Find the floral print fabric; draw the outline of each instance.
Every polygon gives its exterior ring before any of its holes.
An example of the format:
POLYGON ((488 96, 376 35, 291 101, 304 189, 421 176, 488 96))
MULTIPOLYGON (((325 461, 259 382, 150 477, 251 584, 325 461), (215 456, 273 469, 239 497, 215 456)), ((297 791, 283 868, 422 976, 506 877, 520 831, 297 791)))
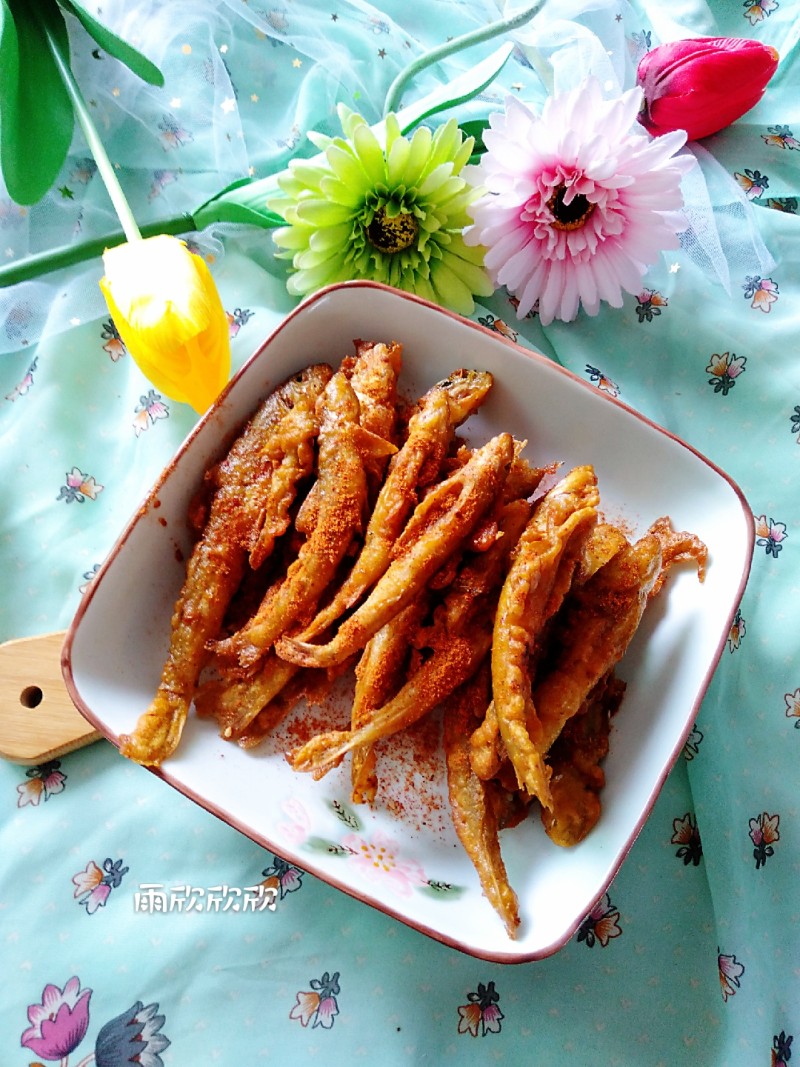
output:
MULTIPOLYGON (((612 883, 560 952, 539 963, 501 966, 459 954, 344 895, 239 835, 102 743, 31 768, 0 763, 0 939, 5 979, 0 1005, 0 1062, 9 1067, 150 1064, 373 1061, 394 1065, 447 1062, 730 1067, 790 1063, 800 1023, 798 864, 800 485, 800 128, 796 121, 798 0, 682 5, 679 24, 655 1, 545 6, 535 24, 544 56, 557 56, 565 17, 598 37, 606 62, 629 70, 639 54, 669 34, 752 36, 779 49, 782 65, 757 109, 704 145, 742 198, 771 257, 768 264, 732 255, 729 286, 709 275, 690 247, 665 253, 622 307, 544 327, 534 310, 519 320, 515 298, 502 289, 477 303, 474 320, 555 359, 599 390, 630 404, 704 453, 740 484, 756 534, 751 576, 698 718, 643 830, 612 883), (153 886, 182 891, 182 908, 143 908, 153 886), (238 907, 245 886, 275 907, 238 907)), ((426 49, 499 16, 496 0, 442 0, 430 5, 305 0, 277 5, 197 2, 178 19, 174 5, 105 1, 102 17, 124 35, 136 21, 142 49, 165 67, 166 90, 138 90, 102 56, 76 51, 76 68, 107 125, 112 155, 144 221, 192 209, 228 181, 273 170, 307 148, 306 131, 336 132, 335 103, 342 102, 377 122, 387 88, 400 69, 426 49)), ((7 487, 0 519, 0 641, 64 628, 122 526, 196 419, 190 408, 165 399, 141 377, 95 292, 101 268, 91 265, 0 294, 0 465, 7 487)), ((268 235, 230 226, 190 238, 214 272, 226 311, 235 366, 240 365, 293 305, 268 235)), ((0 192, 0 232, 5 260, 106 230, 108 214, 78 140, 45 208, 21 212, 0 192)), ((506 92, 542 102, 528 30, 484 100, 500 109, 506 92)), ((365 838, 343 822, 344 863, 390 847, 392 842, 365 838)), ((416 891, 426 872, 394 866, 397 891, 416 891)), ((466 70, 477 56, 469 52, 447 61, 449 75, 466 70)), ((441 75, 428 70, 415 91, 429 91, 441 75)))

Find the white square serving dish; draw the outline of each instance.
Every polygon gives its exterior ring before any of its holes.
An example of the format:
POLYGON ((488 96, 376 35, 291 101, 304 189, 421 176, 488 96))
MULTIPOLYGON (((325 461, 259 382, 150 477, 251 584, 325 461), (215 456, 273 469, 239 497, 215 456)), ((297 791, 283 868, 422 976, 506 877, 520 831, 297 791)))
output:
POLYGON ((535 815, 500 836, 510 879, 519 897, 523 925, 512 942, 487 900, 450 823, 442 760, 420 757, 420 739, 436 736, 424 723, 406 748, 399 739, 386 746, 382 797, 373 809, 350 803, 348 762, 318 781, 292 770, 284 758, 292 720, 259 748, 247 751, 218 737, 214 723, 191 716, 177 754, 153 773, 273 853, 441 942, 486 960, 520 962, 543 958, 562 947, 606 889, 641 828, 669 771, 681 751, 722 651, 749 572, 753 543, 753 517, 739 489, 722 471, 682 441, 542 356, 425 301, 374 283, 353 282, 324 289, 303 303, 269 336, 186 440, 122 533, 81 603, 64 644, 63 667, 68 690, 83 715, 113 743, 132 729, 157 687, 169 640, 170 620, 192 542, 186 522, 188 504, 207 470, 262 398, 288 376, 314 361, 340 362, 357 338, 403 343, 402 391, 415 397, 459 366, 489 370, 496 379, 490 398, 462 430, 474 445, 505 429, 528 442, 525 454, 533 463, 593 464, 598 474, 602 511, 637 536, 662 514, 703 539, 710 550, 707 577, 701 585, 693 567, 674 567, 665 589, 649 610, 617 673, 628 687, 612 728, 601 819, 578 847, 562 850, 548 839, 535 815))

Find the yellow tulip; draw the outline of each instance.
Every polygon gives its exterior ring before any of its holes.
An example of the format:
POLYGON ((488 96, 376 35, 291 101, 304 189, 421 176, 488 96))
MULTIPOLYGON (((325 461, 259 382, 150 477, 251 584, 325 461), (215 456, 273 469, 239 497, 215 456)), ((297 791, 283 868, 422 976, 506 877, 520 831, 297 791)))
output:
POLYGON ((102 257, 106 274, 99 282, 114 323, 127 350, 145 375, 158 390, 174 400, 189 403, 200 415, 206 411, 228 381, 231 365, 228 321, 212 276, 202 258, 189 251, 185 243, 172 236, 160 235, 107 249, 102 257))

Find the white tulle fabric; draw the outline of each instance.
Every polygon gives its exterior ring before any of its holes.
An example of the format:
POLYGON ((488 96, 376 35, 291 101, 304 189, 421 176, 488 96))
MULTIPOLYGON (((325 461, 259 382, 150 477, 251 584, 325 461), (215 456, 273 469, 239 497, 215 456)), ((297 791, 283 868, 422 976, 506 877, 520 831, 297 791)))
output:
MULTIPOLYGON (((379 120, 386 91, 399 70, 440 41, 432 35, 446 8, 456 36, 528 6, 520 0, 440 0, 430 17, 412 5, 384 4, 391 15, 364 0, 342 0, 335 34, 331 33, 332 5, 316 1, 288 7, 246 4, 240 0, 148 0, 132 5, 123 0, 105 0, 95 6, 101 20, 158 64, 166 77, 164 88, 151 88, 97 49, 70 16, 73 68, 141 226, 189 213, 233 181, 279 172, 293 155, 313 153, 306 131, 335 132, 335 103, 341 100, 362 112, 371 123, 379 120), (389 31, 404 42, 399 53, 380 55, 389 31), (374 60, 353 62, 353 55, 365 55, 364 40, 374 60)), ((631 6, 602 0, 566 0, 555 7, 546 3, 528 25, 512 33, 516 49, 500 78, 458 114, 476 118, 498 108, 509 91, 539 107, 549 93, 571 88, 584 74, 593 73, 609 98, 634 84, 636 64, 649 43, 644 36, 627 37, 618 12, 631 6)), ((11 201, 0 179, 0 262, 7 264, 116 231, 120 228, 78 128, 68 158, 50 192, 37 204, 23 209, 11 201)), ((689 227, 682 239, 683 249, 727 289, 732 275, 768 273, 772 261, 751 218, 751 207, 730 176, 699 146, 690 146, 700 163, 683 183, 689 227)), ((0 289, 0 353, 18 352, 106 312, 97 284, 102 272, 99 257, 86 263, 0 289)), ((282 268, 271 262, 271 240, 240 227, 221 226, 191 236, 209 260, 219 264, 227 249, 239 245, 259 256, 266 269, 279 276, 282 268)), ((456 55, 419 75, 407 92, 409 101, 467 69, 497 42, 456 55)))

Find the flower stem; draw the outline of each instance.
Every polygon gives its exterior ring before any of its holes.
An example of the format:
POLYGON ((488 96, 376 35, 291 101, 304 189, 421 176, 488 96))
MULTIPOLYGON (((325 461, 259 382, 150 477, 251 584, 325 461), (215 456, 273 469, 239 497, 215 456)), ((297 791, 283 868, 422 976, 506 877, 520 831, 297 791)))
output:
POLYGON ((48 25, 43 20, 42 29, 56 65, 71 101, 75 115, 84 135, 97 167, 121 224, 127 241, 141 240, 141 234, 115 172, 73 73, 48 25))
POLYGON ((544 0, 539 1, 517 14, 494 22, 448 41, 424 53, 401 71, 390 85, 386 98, 383 111, 384 117, 397 109, 406 86, 424 69, 462 50, 485 42, 519 27, 531 20, 543 6, 544 0))
MULTIPOLYGON (((36 278, 47 273, 73 266, 91 259, 100 257, 106 249, 122 244, 131 239, 121 230, 82 242, 30 255, 16 262, 0 267, 0 289, 36 278)), ((190 215, 184 214, 142 225, 138 236, 147 237, 162 234, 178 235, 190 233, 198 228, 190 215)))

